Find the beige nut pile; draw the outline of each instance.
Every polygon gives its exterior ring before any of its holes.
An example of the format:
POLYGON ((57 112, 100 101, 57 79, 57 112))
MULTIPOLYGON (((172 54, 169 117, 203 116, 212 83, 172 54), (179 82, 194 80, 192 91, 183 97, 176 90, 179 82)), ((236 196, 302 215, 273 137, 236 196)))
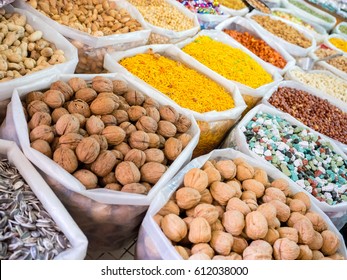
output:
POLYGON ((31 147, 39 151, 52 159, 75 177, 88 189, 103 187, 114 190, 133 193, 146 194, 155 185, 171 164, 181 153, 192 137, 189 131, 191 124, 190 119, 176 111, 173 107, 160 105, 153 99, 146 96, 139 92, 129 88, 125 82, 117 80, 111 80, 101 76, 97 76, 92 79, 91 85, 81 78, 71 78, 68 82, 56 81, 46 90, 27 93, 24 106, 28 121, 29 135, 31 147))
POLYGON ((38 30, 34 30, 32 26, 28 24, 26 16, 18 13, 6 13, 5 9, 0 9, 0 82, 5 82, 38 71, 56 64, 62 63, 66 61, 63 50, 58 50, 54 44, 49 42, 43 38, 43 33, 38 30))
POLYGON ((30 0, 29 3, 32 7, 38 10, 47 16, 61 24, 71 27, 78 30, 98 37, 115 34, 122 34, 142 30, 141 24, 136 19, 132 18, 126 10, 117 6, 115 1, 101 0, 79 0, 75 1, 57 0, 51 1, 45 0, 41 1, 35 0, 30 0))
POLYGON ((261 169, 255 169, 242 158, 237 158, 233 160, 207 161, 201 169, 194 168, 187 172, 182 185, 156 215, 154 219, 161 228, 163 232, 183 259, 221 260, 225 259, 236 260, 297 260, 344 259, 338 250, 340 244, 338 236, 328 229, 328 225, 320 215, 310 210, 311 205, 309 197, 303 191, 293 195, 286 180, 277 179, 270 182, 265 171, 261 169))

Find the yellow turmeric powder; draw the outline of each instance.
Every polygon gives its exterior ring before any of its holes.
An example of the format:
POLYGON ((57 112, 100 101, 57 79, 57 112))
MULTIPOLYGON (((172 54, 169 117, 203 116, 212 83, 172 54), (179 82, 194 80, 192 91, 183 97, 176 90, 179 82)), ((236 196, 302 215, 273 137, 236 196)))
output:
POLYGON ((200 62, 219 74, 230 80, 236 81, 240 83, 255 89, 263 85, 273 82, 272 76, 267 72, 265 70, 260 64, 247 54, 241 50, 230 46, 221 42, 214 40, 207 36, 200 36, 192 42, 185 46, 182 50, 196 59, 200 62))
POLYGON ((161 55, 152 53, 136 54, 135 56, 122 59, 119 63, 130 72, 169 97, 182 107, 201 113, 212 111, 222 111, 234 108, 234 101, 230 93, 224 88, 204 75, 186 66, 180 62, 173 60, 161 55))
POLYGON ((343 38, 330 38, 329 41, 331 43, 336 47, 345 52, 347 52, 347 41, 342 39, 343 38))

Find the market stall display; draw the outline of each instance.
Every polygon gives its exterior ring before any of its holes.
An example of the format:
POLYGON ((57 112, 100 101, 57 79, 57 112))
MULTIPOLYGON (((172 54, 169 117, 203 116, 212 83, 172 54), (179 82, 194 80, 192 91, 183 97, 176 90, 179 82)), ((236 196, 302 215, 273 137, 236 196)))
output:
POLYGON ((149 209, 143 222, 140 231, 136 249, 139 259, 161 259, 168 260, 177 259, 200 260, 262 260, 280 259, 284 260, 337 258, 342 259, 346 257, 346 250, 341 236, 326 215, 318 208, 310 197, 304 193, 293 183, 285 179, 281 173, 260 163, 246 155, 231 149, 216 150, 209 154, 195 159, 191 162, 174 177, 167 188, 163 189, 149 209))
POLYGON ((340 24, 336 25, 333 31, 334 32, 345 37, 346 39, 347 35, 347 23, 345 22, 341 22, 340 24))
POLYGON ((328 46, 333 48, 339 51, 342 51, 346 53, 347 55, 347 39, 342 36, 333 34, 328 37, 326 42, 328 45, 328 46))
POLYGON ((0 192, 1 202, 1 260, 18 260, 83 259, 86 254, 88 241, 64 207, 40 175, 22 153, 16 144, 10 141, 0 140, 0 177, 1 187, 0 192))
POLYGON ((145 107, 150 107, 149 114, 157 117, 160 112, 152 107, 165 105, 165 100, 159 94, 151 93, 151 99, 146 98, 145 88, 140 87, 129 78, 119 74, 111 74, 102 76, 94 75, 81 76, 57 75, 26 87, 16 89, 13 95, 1 135, 8 139, 15 139, 21 146, 26 156, 39 168, 51 187, 64 204, 88 238, 90 247, 99 250, 106 248, 110 250, 119 248, 137 235, 137 229, 148 206, 155 195, 191 156, 200 136, 196 121, 190 116, 184 118, 181 114, 186 115, 179 106, 163 107, 161 113, 166 119, 176 111, 178 117, 177 126, 182 133, 181 139, 173 138, 176 134, 176 125, 163 119, 159 122, 157 134, 143 131, 148 124, 156 124, 148 116, 139 122, 135 119, 147 114, 145 108, 135 104, 143 103, 145 107), (65 109, 55 110, 53 106, 63 98, 61 94, 71 101, 65 109), (154 150, 146 151, 150 144, 152 148, 159 147, 164 150, 154 150), (28 104, 24 112, 21 99, 28 104), (103 101, 114 107, 102 106, 103 101), (48 157, 51 150, 54 161, 48 157), (25 118, 25 111, 31 120, 25 118), (101 117, 93 117, 92 114, 96 114, 101 117), (110 110, 108 114, 103 110, 110 110), (153 159, 159 162, 148 161, 153 159), (189 130, 183 133, 190 126, 189 130))
POLYGON ((46 25, 49 25, 70 40, 73 45, 78 49, 78 63, 76 73, 100 73, 105 71, 102 66, 105 53, 117 50, 122 50, 146 44, 148 40, 150 32, 141 22, 137 11, 125 1, 119 1, 97 0, 97 8, 89 9, 94 6, 93 1, 83 1, 79 0, 65 5, 65 1, 28 1, 21 0, 14 3, 17 7, 28 10, 44 21, 46 25))

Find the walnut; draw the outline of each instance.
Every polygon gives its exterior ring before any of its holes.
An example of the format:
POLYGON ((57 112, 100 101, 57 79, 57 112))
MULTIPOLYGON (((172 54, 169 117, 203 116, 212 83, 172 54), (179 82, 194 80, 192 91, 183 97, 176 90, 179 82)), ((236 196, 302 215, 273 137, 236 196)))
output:
POLYGON ((263 214, 263 215, 266 219, 269 227, 272 228, 276 228, 277 225, 276 218, 277 220, 276 216, 277 212, 275 206, 274 206, 269 203, 264 203, 257 208, 257 211, 263 214))
POLYGON ((187 187, 184 187, 177 190, 175 196, 176 194, 176 201, 178 206, 183 209, 188 209, 192 208, 197 205, 200 201, 201 197, 200 193, 195 189, 187 187))
POLYGON ((207 254, 203 253, 196 253, 198 254, 194 254, 190 256, 188 260, 211 260, 209 256, 207 254))
POLYGON ((95 134, 101 134, 101 133, 105 127, 104 123, 103 122, 100 117, 101 116, 95 116, 93 115, 86 120, 86 124, 85 128, 86 130, 90 135, 95 134))
POLYGON ((203 203, 212 204, 213 200, 213 198, 209 190, 207 189, 206 189, 199 194, 201 194, 201 198, 200 202, 203 203))
POLYGON ((74 93, 73 90, 66 82, 62 81, 57 81, 53 83, 52 83, 50 87, 51 90, 55 90, 59 91, 63 94, 64 98, 65 101, 69 101, 72 97, 74 93))
POLYGON ((248 237, 254 240, 264 238, 266 235, 268 230, 268 226, 266 218, 259 212, 255 211, 246 215, 246 219, 245 232, 248 237))
POLYGON ((324 258, 324 256, 322 252, 317 250, 312 250, 312 260, 320 260, 324 258))
POLYGON ((96 175, 90 171, 86 169, 81 169, 73 173, 73 176, 81 182, 86 188, 87 189, 93 189, 97 187, 98 179, 96 175))
POLYGON ((261 240, 256 240, 251 243, 243 252, 243 260, 271 260, 272 258, 272 254, 273 250, 271 245, 265 241, 261 240))
POLYGON ((192 124, 191 120, 187 117, 181 114, 179 114, 179 116, 178 120, 174 123, 177 129, 177 132, 182 133, 186 133, 190 128, 192 124))
POLYGON ((287 181, 284 179, 277 179, 271 182, 271 184, 272 187, 279 189, 284 192, 284 193, 286 196, 290 196, 291 194, 291 192, 288 181, 287 181))
POLYGON ((314 212, 308 211, 305 216, 306 217, 310 220, 312 224, 315 231, 321 232, 328 229, 328 226, 324 219, 318 214, 314 212))
POLYGON ((30 132, 29 137, 30 141, 32 142, 38 139, 39 139, 49 142, 47 143, 51 143, 52 142, 54 138, 54 134, 51 127, 47 125, 40 125, 36 127, 30 132))
POLYGON ((219 160, 215 165, 216 169, 220 172, 221 176, 225 179, 230 180, 234 178, 236 174, 236 166, 233 162, 232 160, 219 160))
POLYGON ((208 185, 210 185, 214 182, 218 182, 222 180, 221 175, 219 171, 213 166, 204 169, 204 172, 206 172, 208 177, 208 185))
POLYGON ((137 122, 136 123, 136 128, 139 130, 145 131, 147 133, 154 133, 157 131, 158 125, 156 121, 152 118, 148 116, 141 116, 137 122))
POLYGON ((245 239, 241 237, 233 236, 234 242, 233 241, 232 251, 242 255, 243 251, 248 247, 248 243, 245 239))
POLYGON ((126 136, 126 135, 125 131, 121 128, 117 126, 106 126, 102 131, 102 135, 106 138, 109 145, 117 145, 123 142, 126 136))
POLYGON ((184 221, 178 216, 174 214, 169 214, 165 216, 164 216, 161 222, 161 227, 164 233, 171 241, 178 242, 182 240, 187 234, 187 227, 184 221))
POLYGON ((179 207, 178 206, 173 200, 169 200, 160 210, 158 213, 160 215, 164 216, 171 213, 178 215, 179 215, 180 211, 179 207))
POLYGON ((274 256, 276 260, 294 260, 298 258, 300 253, 300 249, 298 245, 293 241, 292 241, 287 238, 281 238, 277 240, 276 240, 273 246, 274 250, 274 256))
POLYGON ((188 260, 189 256, 188 252, 187 251, 184 247, 180 246, 174 246, 174 247, 177 252, 182 258, 182 259, 187 260, 188 260))
POLYGON ((239 164, 235 163, 235 159, 234 162, 237 166, 236 168, 237 172, 236 173, 236 177, 239 181, 243 181, 248 179, 252 179, 254 176, 254 172, 255 174, 254 168, 250 165, 248 163, 244 162, 241 164, 239 164))
POLYGON ((282 238, 288 238, 288 239, 293 241, 297 244, 299 239, 298 232, 295 228, 289 227, 280 227, 278 230, 281 239, 282 238))
POLYGON ((144 151, 145 157, 145 161, 148 162, 154 162, 163 163, 165 159, 164 152, 159 149, 153 148, 151 148, 144 151))
POLYGON ((276 209, 276 215, 278 219, 282 222, 286 222, 289 219, 290 215, 290 210, 289 206, 288 206, 284 203, 278 200, 272 200, 268 202, 273 205, 276 209))
POLYGON ((121 190, 123 192, 133 193, 142 194, 147 194, 147 189, 143 184, 137 183, 131 183, 123 186, 121 190))
POLYGON ((265 188, 263 184, 253 179, 245 179, 242 183, 242 188, 245 190, 253 191, 255 193, 257 198, 259 198, 263 196, 264 194, 265 188))
POLYGON ((115 174, 117 181, 121 183, 123 185, 140 182, 141 176, 139 169, 136 166, 133 162, 123 161, 117 165, 115 170, 115 174))
POLYGON ((156 162, 147 162, 149 163, 145 163, 141 168, 141 179, 145 182, 147 182, 154 185, 155 184, 157 183, 162 176, 166 171, 167 170, 167 166, 164 165, 156 162))
POLYGON ((50 146, 48 142, 44 140, 40 139, 36 139, 38 140, 33 141, 30 145, 32 148, 40 152, 50 158, 52 158, 52 151, 50 146))
POLYGON ((29 92, 26 96, 25 100, 26 104, 30 104, 31 102, 36 100, 41 101, 42 99, 43 93, 39 91, 31 91, 33 92, 29 92))
POLYGON ((116 94, 121 95, 128 91, 128 88, 127 83, 121 80, 114 80, 112 81, 113 87, 113 92, 116 94))
POLYGON ((59 139, 59 146, 62 147, 68 148, 74 150, 75 150, 78 144, 82 141, 83 137, 83 136, 77 133, 69 133, 62 135, 59 139))
POLYGON ((107 150, 108 148, 108 143, 106 137, 102 135, 98 135, 92 134, 94 135, 90 135, 90 137, 96 139, 100 146, 100 151, 107 150))
POLYGON ((114 110, 116 105, 113 99, 109 97, 96 97, 98 98, 94 99, 90 105, 90 109, 93 114, 98 115, 102 115, 111 114, 114 110))
POLYGON ((313 255, 312 251, 309 247, 308 245, 299 245, 300 251, 299 255, 297 259, 298 260, 312 260, 313 255))
POLYGON ((258 205, 257 201, 256 201, 252 199, 248 199, 243 201, 248 205, 251 210, 252 211, 256 211, 258 207, 258 205))
POLYGON ((97 76, 92 79, 92 87, 95 91, 100 92, 113 92, 113 85, 112 81, 108 78, 106 78, 101 76, 97 76))
POLYGON ((312 242, 315 236, 315 232, 313 228, 312 223, 307 219, 301 219, 294 223, 293 227, 296 229, 297 229, 299 236, 299 241, 301 244, 305 244, 307 245, 312 242))
POLYGON ((160 116, 162 120, 167 121, 172 123, 176 123, 177 122, 179 118, 179 114, 176 109, 169 105, 163 105, 165 106, 161 106, 159 109, 160 116))
POLYGON ((132 149, 127 153, 126 154, 124 158, 125 161, 130 161, 134 163, 137 167, 138 168, 139 168, 145 163, 147 158, 145 152, 142 151, 137 149, 132 149))
POLYGON ((279 231, 274 228, 269 228, 267 233, 265 237, 264 238, 265 241, 272 245, 273 245, 276 240, 280 238, 279 231))
POLYGON ((75 93, 75 97, 76 99, 80 99, 88 103, 92 102, 96 97, 97 99, 97 93, 94 89, 90 88, 82 88, 75 93))
POLYGON ((83 128, 85 126, 86 122, 86 118, 82 115, 78 113, 73 113, 72 115, 76 117, 79 121, 80 125, 80 128, 83 128))
POLYGON ((107 189, 113 190, 114 191, 121 191, 122 187, 123 186, 117 183, 109 183, 107 184, 106 184, 104 188, 107 189))
POLYGON ((244 216, 240 211, 236 210, 231 210, 227 211, 223 214, 222 223, 226 231, 233 235, 233 236, 237 236, 241 234, 245 226, 245 220, 244 216))
POLYGON ((50 110, 47 104, 42 101, 38 100, 33 100, 35 101, 30 102, 27 107, 27 111, 30 117, 31 117, 37 112, 42 112, 50 114, 50 110))
POLYGON ((131 147, 134 148, 141 150, 145 150, 148 148, 149 144, 149 137, 147 133, 143 131, 135 131, 130 134, 128 142, 131 147))
POLYGON ((64 94, 57 90, 49 90, 45 92, 42 97, 42 101, 46 103, 49 107, 54 109, 57 108, 61 107, 65 102, 65 99, 64 94))
POLYGON ((190 134, 184 133, 180 135, 176 138, 179 139, 182 143, 182 149, 183 149, 188 145, 192 138, 192 136, 190 134))
POLYGON ((229 186, 228 184, 221 182, 215 182, 211 184, 210 189, 211 194, 214 199, 221 205, 227 205, 228 201, 233 197, 234 197, 236 193, 234 189, 229 186))
POLYGON ((114 168, 117 162, 117 158, 116 157, 111 151, 106 150, 102 151, 101 151, 96 159, 91 165, 91 171, 93 171, 97 176, 101 177, 105 176, 111 172, 114 168))
POLYGON ((160 105, 159 104, 157 101, 152 98, 148 97, 145 97, 145 102, 144 100, 143 107, 145 108, 150 107, 154 107, 159 110, 160 105))
POLYGON ((122 154, 124 158, 126 155, 127 154, 131 151, 131 147, 125 142, 123 142, 119 144, 115 146, 114 145, 114 149, 120 151, 122 154))
POLYGON ((306 207, 305 203, 301 200, 297 199, 292 199, 289 204, 290 210, 293 212, 298 212, 304 215, 306 212, 306 207))
POLYGON ((248 205, 243 201, 238 198, 234 197, 232 197, 228 202, 226 208, 227 211, 232 210, 236 210, 240 211, 245 217, 248 213, 252 212, 251 211, 248 205))
POLYGON ((160 122, 159 120, 158 126, 157 133, 161 135, 166 138, 173 137, 174 137, 177 131, 176 126, 170 122, 161 120, 160 122))
MULTIPOLYGON (((211 225, 211 228, 212 232, 215 231, 225 231, 224 226, 222 224, 221 220, 218 219, 215 223, 211 225)), ((224 211, 223 212, 224 214, 224 211)))
POLYGON ((290 215, 289 220, 288 218, 287 224, 288 226, 293 227, 294 224, 301 219, 307 219, 306 217, 298 212, 292 212, 290 215))
POLYGON ((154 107, 147 107, 146 110, 146 115, 150 117, 156 121, 158 123, 160 120, 160 114, 158 110, 154 107))
POLYGON ((80 123, 78 119, 74 116, 70 114, 66 114, 62 116, 61 116, 57 122, 56 125, 56 131, 58 135, 62 135, 70 133, 78 133, 78 132, 80 128, 80 123))
POLYGON ((87 88, 87 84, 85 80, 81 78, 75 77, 76 78, 72 78, 67 82, 70 87, 71 87, 74 92, 76 92, 81 89, 83 88, 87 88))
POLYGON ((56 149, 53 155, 53 160, 68 172, 71 173, 72 173, 76 170, 78 166, 78 162, 77 158, 75 154, 71 149, 61 147, 56 149))
POLYGON ((124 110, 117 110, 119 109, 112 111, 112 115, 116 118, 117 122, 119 125, 124 122, 128 122, 129 120, 128 113, 124 110))
POLYGON ((29 122, 28 125, 29 129, 31 130, 38 126, 43 125, 45 125, 50 126, 52 121, 51 115, 45 112, 36 112, 32 117, 29 122))
POLYGON ((56 123, 61 116, 67 114, 69 114, 68 110, 64 109, 66 108, 61 107, 59 108, 54 109, 51 115, 51 116, 53 123, 56 123))
POLYGON ((164 146, 164 151, 166 158, 173 161, 181 154, 182 150, 182 144, 180 140, 176 138, 172 137, 171 137, 167 139, 164 146))
POLYGON ((113 115, 109 114, 110 115, 103 115, 102 114, 101 119, 105 126, 116 126, 117 124, 117 120, 113 115))
POLYGON ((98 141, 91 137, 85 137, 87 138, 83 138, 76 148, 76 153, 78 160, 82 162, 87 164, 91 163, 98 157, 100 150, 100 146, 98 142, 98 141))
POLYGON ((125 121, 126 122, 122 122, 119 126, 121 128, 125 131, 126 135, 126 137, 129 137, 131 133, 137 131, 136 127, 132 123, 125 121))
POLYGON ((208 243, 201 243, 197 244, 194 244, 191 249, 191 252, 194 256, 194 254, 198 254, 202 253, 206 254, 209 258, 213 258, 214 254, 214 251, 208 243))
POLYGON ((107 186, 105 185, 110 184, 117 183, 115 176, 115 173, 113 172, 108 173, 107 175, 100 179, 100 181, 99 181, 101 186, 107 186))
POLYGON ((309 197, 306 193, 302 192, 300 192, 296 193, 293 197, 293 199, 298 199, 305 203, 306 207, 306 209, 310 209, 311 205, 311 202, 309 197))
POLYGON ((286 203, 286 197, 284 193, 279 189, 272 187, 266 188, 264 196, 262 198, 263 202, 268 202, 272 200, 279 200, 284 203, 286 203))
POLYGON ((265 186, 269 185, 268 177, 266 172, 262 169, 259 168, 255 169, 254 175, 253 179, 254 179, 260 182, 261 183, 265 186))
POLYGON ((137 122, 141 117, 146 115, 146 109, 140 106, 134 105, 136 106, 131 106, 127 111, 128 116, 130 121, 137 122))
POLYGON ((198 168, 193 168, 187 172, 184 177, 184 186, 186 187, 190 187, 198 190, 200 193, 206 189, 208 185, 208 177, 206 173, 202 170, 198 168))
POLYGON ((311 250, 320 250, 322 248, 323 244, 323 238, 321 234, 319 232, 315 231, 314 233, 314 237, 312 241, 313 242, 311 242, 307 244, 311 250))
POLYGON ((189 225, 189 230, 188 237, 189 241, 195 244, 200 243, 205 243, 210 241, 211 239, 211 228, 208 222, 202 217, 197 217, 193 219, 189 225))
MULTIPOLYGON (((194 217, 203 217, 210 225, 214 224, 217 220, 219 216, 219 213, 215 206, 208 204, 204 203, 199 203, 194 209, 194 217)), ((201 202, 201 198, 200 197, 200 202, 201 202)))
POLYGON ((123 95, 125 99, 130 106, 139 105, 140 107, 143 103, 145 99, 144 95, 140 92, 135 90, 129 90, 123 95))
POLYGON ((90 108, 88 104, 84 101, 80 99, 76 99, 68 103, 67 108, 67 109, 70 113, 71 114, 77 113, 82 115, 86 118, 89 118, 91 114, 90 108))
POLYGON ((331 255, 335 254, 340 245, 340 241, 337 235, 333 232, 329 230, 326 230, 321 233, 321 234, 323 238, 323 245, 321 249, 321 252, 325 255, 331 255))
POLYGON ((244 201, 245 200, 252 199, 256 201, 257 201, 257 199, 256 194, 252 191, 248 191, 244 190, 242 193, 240 198, 244 201))
POLYGON ((233 237, 230 233, 228 233, 221 231, 213 231, 211 236, 210 245, 218 254, 226 256, 229 255, 234 242, 233 237))

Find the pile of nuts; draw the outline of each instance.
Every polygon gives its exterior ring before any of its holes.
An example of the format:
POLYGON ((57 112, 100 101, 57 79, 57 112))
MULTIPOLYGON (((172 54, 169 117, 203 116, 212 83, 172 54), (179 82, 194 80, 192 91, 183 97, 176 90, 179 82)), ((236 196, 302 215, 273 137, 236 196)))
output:
MULTIPOLYGON (((338 69, 342 71, 347 73, 347 56, 345 55, 343 56, 337 57, 327 60, 326 62, 338 69)), ((317 55, 318 58, 324 58, 328 56, 331 56, 340 52, 337 51, 329 48, 324 47, 324 45, 323 45, 314 51, 315 55, 317 55)))
POLYGON ((311 46, 312 42, 307 38, 298 30, 284 22, 283 21, 274 19, 268 16, 259 15, 255 15, 251 17, 251 18, 264 28, 276 36, 277 36, 291 43, 299 46, 303 48, 307 48, 311 46))
POLYGON ((38 71, 56 64, 64 63, 66 59, 62 50, 57 49, 55 45, 49 42, 43 38, 43 33, 38 30, 34 30, 32 26, 28 24, 26 16, 18 13, 6 13, 5 9, 0 9, 0 82, 5 82, 38 71))
POLYGON ((328 225, 320 215, 310 210, 311 204, 309 197, 303 192, 293 194, 286 180, 277 179, 270 182, 265 171, 254 167, 249 164, 242 157, 232 160, 208 160, 201 169, 194 168, 187 172, 184 177, 183 186, 178 189, 171 198, 153 218, 157 223, 183 259, 218 260, 228 259, 235 260, 291 260, 344 259, 338 251, 340 243, 339 238, 336 234, 328 229, 328 225))
POLYGON ((141 24, 137 20, 132 18, 126 10, 117 6, 115 1, 101 0, 88 0, 66 1, 62 0, 50 1, 44 1, 30 0, 29 3, 32 7, 38 10, 47 16, 61 24, 62 24, 97 37, 115 34, 122 34, 142 30, 141 24))
POLYGON ((74 176, 88 189, 100 187, 119 191, 143 194, 147 194, 153 185, 155 185, 170 165, 180 154, 192 138, 188 131, 191 126, 191 119, 179 113, 172 106, 160 106, 157 101, 130 88, 124 81, 95 76, 90 84, 81 78, 72 78, 66 82, 60 80, 53 83, 48 90, 31 92, 27 94, 25 107, 28 118, 29 135, 31 147, 41 152, 53 160, 74 176))

